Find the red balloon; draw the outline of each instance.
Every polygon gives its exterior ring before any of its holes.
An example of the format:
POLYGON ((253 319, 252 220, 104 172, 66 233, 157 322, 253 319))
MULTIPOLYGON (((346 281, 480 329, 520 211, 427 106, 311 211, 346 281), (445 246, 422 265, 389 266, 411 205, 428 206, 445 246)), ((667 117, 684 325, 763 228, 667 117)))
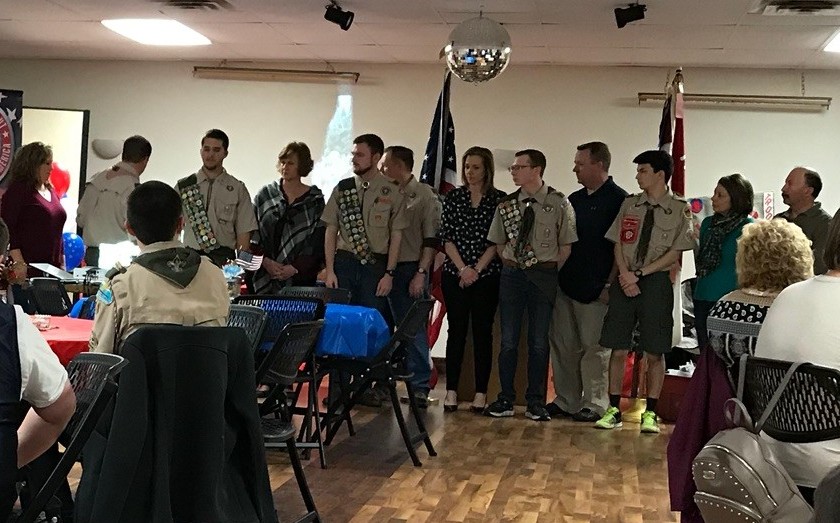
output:
POLYGON ((59 198, 62 198, 67 192, 70 186, 70 175, 69 171, 60 167, 57 163, 53 162, 52 165, 49 180, 59 198))

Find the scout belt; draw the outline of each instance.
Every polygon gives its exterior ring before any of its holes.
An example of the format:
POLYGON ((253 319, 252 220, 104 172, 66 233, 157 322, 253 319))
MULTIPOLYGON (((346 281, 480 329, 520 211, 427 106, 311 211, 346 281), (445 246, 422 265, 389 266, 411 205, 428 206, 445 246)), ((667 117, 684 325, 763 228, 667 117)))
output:
POLYGON ((177 186, 181 197, 186 216, 199 246, 201 250, 210 251, 220 246, 210 224, 206 209, 204 198, 199 188, 196 175, 191 176, 179 182, 177 186))
MULTIPOLYGON (((499 210, 508 242, 514 242, 514 246, 519 235, 522 219, 522 213, 519 206, 519 202, 518 197, 504 200, 499 203, 499 210)), ((517 264, 521 269, 530 268, 536 265, 538 262, 536 255, 530 243, 526 243, 524 247, 518 252, 514 252, 517 264)))
POLYGON ((362 264, 375 264, 368 239, 362 212, 362 196, 357 189, 354 178, 347 178, 338 183, 338 201, 340 222, 350 245, 350 250, 362 264))

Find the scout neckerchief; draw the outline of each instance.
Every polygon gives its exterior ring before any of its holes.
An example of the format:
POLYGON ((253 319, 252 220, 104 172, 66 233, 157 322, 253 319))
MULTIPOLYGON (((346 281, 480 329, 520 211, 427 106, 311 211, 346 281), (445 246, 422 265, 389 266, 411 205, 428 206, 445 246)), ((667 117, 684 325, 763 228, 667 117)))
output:
POLYGON ((177 185, 189 223, 199 246, 201 250, 209 251, 219 247, 218 241, 211 227, 207 213, 207 206, 204 198, 200 190, 196 173, 180 181, 177 185))
MULTIPOLYGON (((499 206, 499 211, 502 219, 505 232, 509 242, 512 242, 514 246, 514 254, 519 268, 524 269, 532 267, 538 263, 534 249, 526 237, 521 243, 519 237, 522 225, 522 214, 519 203, 519 197, 521 188, 500 201, 499 206)), ((550 205, 544 204, 541 209, 546 212, 552 212, 554 208, 550 205)), ((556 191, 552 188, 547 186, 547 195, 556 191)))
POLYGON ((369 187, 370 183, 366 181, 362 182, 362 191, 357 190, 355 178, 347 178, 340 181, 338 185, 338 200, 340 221, 353 253, 362 265, 375 263, 370 247, 362 213, 362 200, 364 193, 369 187))

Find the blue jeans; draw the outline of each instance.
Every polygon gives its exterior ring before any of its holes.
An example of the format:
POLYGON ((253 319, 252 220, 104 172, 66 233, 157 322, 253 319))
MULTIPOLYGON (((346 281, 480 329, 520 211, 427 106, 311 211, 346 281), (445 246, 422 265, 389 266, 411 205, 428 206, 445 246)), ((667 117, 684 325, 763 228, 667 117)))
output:
POLYGON ((498 362, 501 389, 499 399, 515 402, 516 396, 514 384, 517 366, 519 341, 524 311, 528 310, 528 367, 527 371, 528 383, 525 398, 528 405, 545 403, 549 350, 548 336, 557 284, 557 270, 528 269, 529 274, 524 270, 503 266, 500 283, 499 303, 501 336, 501 348, 498 362))
POLYGON ((390 314, 389 304, 386 297, 376 297, 376 291, 377 285, 386 272, 386 260, 379 260, 374 264, 364 265, 350 253, 340 250, 335 254, 334 265, 334 271, 338 280, 338 287, 350 290, 351 294, 351 304, 377 309, 386 321, 390 314))
MULTIPOLYGON (((409 372, 413 373, 411 383, 416 390, 427 393, 430 389, 431 367, 427 330, 423 328, 416 336, 414 342, 408 349, 406 364, 409 372)), ((391 292, 388 298, 395 323, 399 325, 416 299, 409 294, 409 285, 418 268, 418 262, 402 262, 397 264, 391 292)), ((422 298, 428 297, 425 289, 422 298)))

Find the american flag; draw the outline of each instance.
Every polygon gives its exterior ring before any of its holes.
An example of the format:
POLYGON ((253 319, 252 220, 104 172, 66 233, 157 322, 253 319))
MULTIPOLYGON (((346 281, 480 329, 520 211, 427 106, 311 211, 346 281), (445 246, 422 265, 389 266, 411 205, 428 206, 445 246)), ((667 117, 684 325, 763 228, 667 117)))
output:
POLYGON ((235 263, 244 270, 255 271, 261 267, 263 256, 255 255, 245 251, 238 251, 235 263))
POLYGON ((431 186, 440 194, 444 194, 455 187, 457 169, 455 145, 455 130, 449 107, 450 94, 451 72, 447 71, 442 89, 437 104, 426 149, 420 176, 420 181, 431 186))
MULTIPOLYGON (((667 89, 666 101, 663 108, 659 131, 659 149, 671 154, 674 162, 674 168, 670 183, 671 189, 674 194, 681 197, 685 195, 685 158, 683 121, 684 111, 683 95, 684 91, 682 69, 678 67, 673 80, 667 89)), ((682 338, 682 305, 681 278, 682 256, 672 269, 672 275, 674 298, 672 342, 674 346, 679 345, 682 338)))
POLYGON ((685 196, 685 155, 683 118, 684 114, 683 85, 682 69, 679 68, 667 90, 667 95, 662 114, 659 130, 659 149, 672 155, 674 162, 674 169, 670 183, 671 189, 677 196, 685 196))

